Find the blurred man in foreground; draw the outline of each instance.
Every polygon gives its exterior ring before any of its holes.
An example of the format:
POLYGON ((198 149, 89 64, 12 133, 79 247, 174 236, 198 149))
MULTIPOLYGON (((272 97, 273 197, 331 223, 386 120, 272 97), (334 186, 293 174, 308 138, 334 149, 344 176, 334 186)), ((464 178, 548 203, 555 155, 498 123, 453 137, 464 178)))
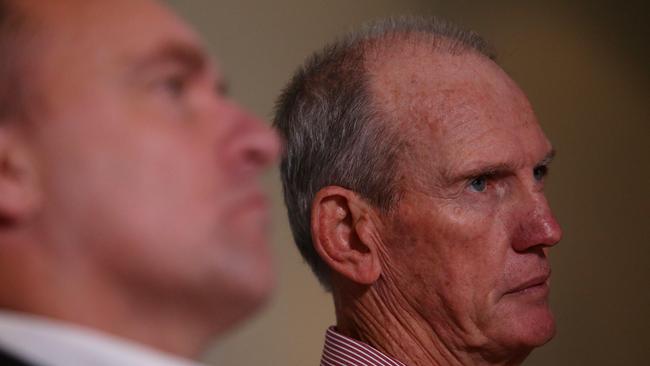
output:
POLYGON ((288 141, 281 167, 286 202, 296 244, 324 286, 332 292, 338 324, 328 330, 321 365, 509 365, 521 363, 533 348, 546 343, 554 334, 554 321, 548 302, 550 269, 547 250, 559 241, 562 233, 544 197, 544 179, 554 150, 539 126, 526 96, 493 60, 492 53, 480 37, 441 20, 403 19, 380 22, 344 39, 316 54, 298 71, 279 100, 275 124, 288 141))
POLYGON ((277 156, 278 140, 269 128, 224 96, 220 73, 206 56, 197 35, 163 6, 151 0, 56 0, 1 0, 0 7, 0 309, 0 344, 2 364, 73 365, 188 365, 208 343, 250 314, 266 299, 273 281, 266 239, 267 214, 265 199, 255 178, 277 156))

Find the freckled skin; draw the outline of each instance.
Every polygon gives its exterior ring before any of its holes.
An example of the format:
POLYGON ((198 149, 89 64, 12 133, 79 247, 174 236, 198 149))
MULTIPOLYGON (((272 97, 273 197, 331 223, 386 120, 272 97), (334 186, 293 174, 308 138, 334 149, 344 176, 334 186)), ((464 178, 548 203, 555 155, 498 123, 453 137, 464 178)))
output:
POLYGON ((406 179, 403 198, 394 212, 382 216, 381 248, 384 253, 381 277, 378 283, 380 301, 399 304, 400 313, 392 314, 404 334, 383 337, 361 333, 362 338, 376 340, 380 349, 397 351, 410 348, 405 343, 418 344, 427 349, 397 358, 415 364, 519 364, 532 349, 549 341, 555 333, 554 319, 548 304, 548 289, 509 293, 527 280, 549 273, 548 249, 560 240, 561 230, 550 209, 543 192, 543 181, 535 178, 533 171, 553 149, 538 124, 526 97, 510 78, 493 62, 469 53, 458 55, 432 54, 430 50, 421 47, 370 61, 374 77, 372 87, 379 105, 384 106, 389 118, 399 124, 409 142, 403 165, 406 179), (496 164, 505 166, 498 175, 489 179, 484 192, 472 191, 471 179, 463 176, 467 171, 496 164))

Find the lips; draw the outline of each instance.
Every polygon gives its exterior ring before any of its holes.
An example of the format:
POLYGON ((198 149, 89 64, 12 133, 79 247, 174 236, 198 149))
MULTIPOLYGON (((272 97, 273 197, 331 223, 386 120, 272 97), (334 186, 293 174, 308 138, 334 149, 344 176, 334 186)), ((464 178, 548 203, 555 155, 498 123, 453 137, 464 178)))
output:
POLYGON ((266 210, 270 204, 267 196, 264 191, 255 185, 251 186, 233 188, 228 192, 227 196, 222 198, 230 210, 236 211, 240 210, 261 209, 266 210))
POLYGON ((504 295, 522 293, 535 289, 544 289, 548 287, 548 280, 551 274, 551 270, 534 276, 525 281, 522 282, 506 292, 504 295))
POLYGON ((268 208, 269 204, 268 200, 266 196, 260 192, 257 192, 242 200, 241 204, 244 206, 255 209, 260 209, 266 211, 268 208))

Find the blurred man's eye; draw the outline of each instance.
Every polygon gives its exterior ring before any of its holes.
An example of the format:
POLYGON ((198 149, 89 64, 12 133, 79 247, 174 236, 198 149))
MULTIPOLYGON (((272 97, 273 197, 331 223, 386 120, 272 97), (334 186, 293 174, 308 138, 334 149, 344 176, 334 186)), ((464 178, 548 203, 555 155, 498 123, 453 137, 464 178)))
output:
POLYGON ((216 96, 224 97, 228 97, 229 95, 229 86, 226 81, 221 80, 217 80, 219 81, 214 82, 214 92, 218 95, 216 96))
POLYGON ((157 89, 162 92, 173 98, 177 98, 182 97, 187 88, 187 81, 184 75, 178 74, 172 74, 162 78, 157 84, 157 89))

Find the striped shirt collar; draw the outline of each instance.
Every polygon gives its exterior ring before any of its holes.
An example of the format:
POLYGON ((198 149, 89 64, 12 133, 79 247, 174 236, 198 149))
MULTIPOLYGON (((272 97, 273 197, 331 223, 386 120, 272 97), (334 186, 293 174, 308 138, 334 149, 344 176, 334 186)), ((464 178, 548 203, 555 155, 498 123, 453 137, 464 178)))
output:
POLYGON ((326 333, 324 349, 321 360, 320 366, 406 366, 402 363, 390 358, 374 348, 368 345, 345 336, 335 331, 335 327, 329 327, 326 333))

